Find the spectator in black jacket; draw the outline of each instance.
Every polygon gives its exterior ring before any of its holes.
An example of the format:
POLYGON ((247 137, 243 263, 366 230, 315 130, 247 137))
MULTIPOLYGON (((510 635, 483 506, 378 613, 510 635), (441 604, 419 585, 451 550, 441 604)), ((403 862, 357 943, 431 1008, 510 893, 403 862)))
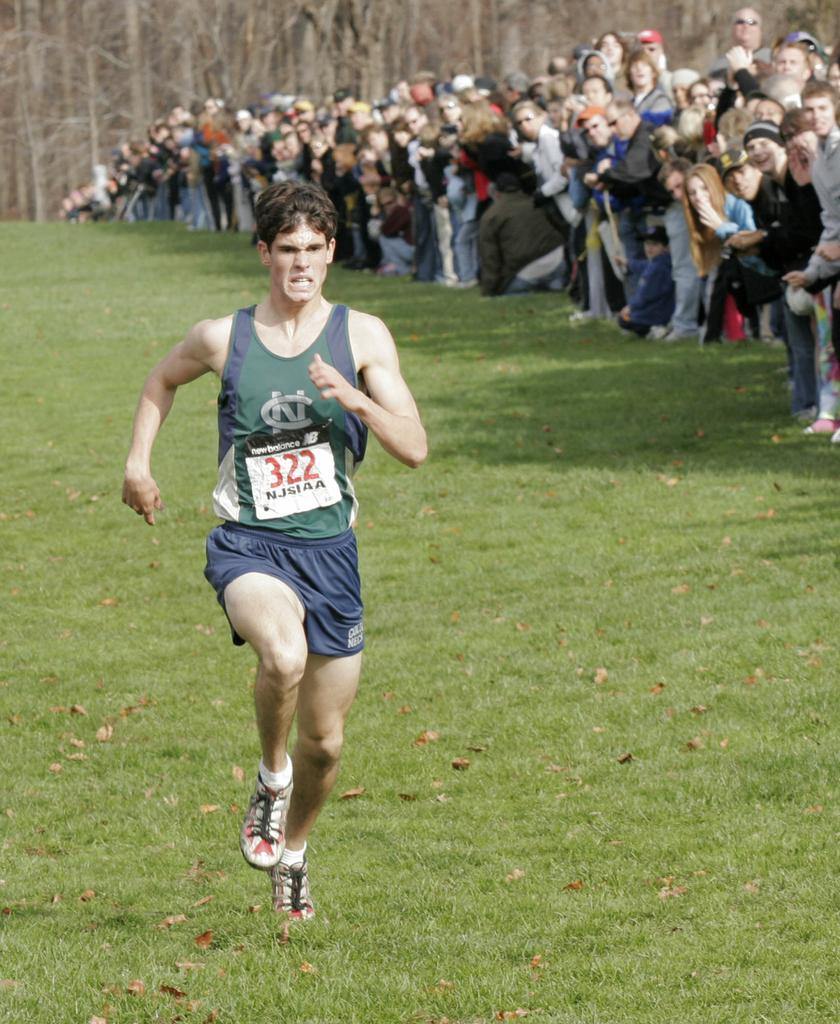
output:
POLYGON ((607 109, 607 122, 621 142, 626 145, 623 157, 613 162, 604 159, 596 168, 599 186, 627 203, 619 217, 619 232, 628 263, 628 271, 625 280, 626 298, 630 301, 638 281, 638 274, 629 268, 636 266, 630 261, 643 259, 644 253, 639 239, 644 230, 647 211, 663 209, 671 200, 658 179, 660 161, 653 148, 646 125, 629 99, 615 98, 607 109))

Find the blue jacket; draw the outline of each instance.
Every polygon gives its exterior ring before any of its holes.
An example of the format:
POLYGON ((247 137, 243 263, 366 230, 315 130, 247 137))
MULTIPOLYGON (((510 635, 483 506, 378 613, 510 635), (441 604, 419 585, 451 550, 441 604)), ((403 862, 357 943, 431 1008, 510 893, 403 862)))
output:
POLYGON ((756 227, 752 207, 744 200, 736 197, 726 192, 724 207, 724 222, 715 232, 720 241, 724 241, 730 236, 740 231, 754 231, 756 227))
POLYGON ((647 326, 662 325, 669 323, 673 315, 675 302, 671 260, 670 254, 665 252, 651 260, 644 259, 628 261, 632 272, 641 274, 630 304, 630 321, 647 326))

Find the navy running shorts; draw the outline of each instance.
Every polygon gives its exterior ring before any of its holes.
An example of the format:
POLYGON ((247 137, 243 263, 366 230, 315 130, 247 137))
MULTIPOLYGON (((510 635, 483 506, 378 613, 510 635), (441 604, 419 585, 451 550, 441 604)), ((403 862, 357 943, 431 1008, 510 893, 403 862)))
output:
MULTIPOLYGON (((355 533, 351 528, 336 537, 313 540, 291 538, 271 530, 226 522, 213 529, 207 539, 207 563, 204 575, 213 587, 224 610, 224 588, 239 576, 255 572, 275 577, 289 586, 299 598, 305 610, 304 628, 310 653, 332 657, 350 656, 364 650, 363 610, 355 533)), ((230 626, 233 642, 238 645, 246 643, 230 626)))

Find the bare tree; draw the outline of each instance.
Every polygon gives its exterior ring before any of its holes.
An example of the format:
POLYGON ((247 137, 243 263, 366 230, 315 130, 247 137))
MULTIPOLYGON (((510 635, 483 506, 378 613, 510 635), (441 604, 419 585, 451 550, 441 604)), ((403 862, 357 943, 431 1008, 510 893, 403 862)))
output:
POLYGON ((46 175, 46 146, 44 120, 46 110, 45 93, 44 39, 41 32, 39 0, 16 0, 15 10, 17 33, 20 50, 20 63, 18 103, 19 125, 24 152, 28 155, 28 173, 31 190, 28 196, 19 195, 19 200, 23 198, 22 208, 37 221, 45 221, 48 215, 46 175))
POLYGON ((130 105, 133 131, 140 132, 151 119, 151 112, 146 102, 147 87, 144 78, 147 70, 142 36, 140 0, 125 0, 125 23, 127 50, 127 59, 129 67, 130 105))

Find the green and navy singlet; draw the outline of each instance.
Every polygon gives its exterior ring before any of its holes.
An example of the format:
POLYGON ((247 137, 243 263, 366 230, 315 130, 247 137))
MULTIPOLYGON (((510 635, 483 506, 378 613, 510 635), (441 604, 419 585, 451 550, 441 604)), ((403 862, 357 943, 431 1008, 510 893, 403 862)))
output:
POLYGON ((225 521, 274 530, 294 538, 313 539, 337 536, 347 530, 355 519, 357 504, 352 484, 352 472, 364 455, 368 430, 357 416, 344 410, 335 399, 323 399, 307 373, 315 354, 336 368, 354 387, 359 385, 349 339, 347 306, 334 305, 320 334, 304 352, 288 358, 273 353, 259 340, 254 323, 254 306, 238 310, 233 319, 229 352, 222 375, 218 402, 219 458, 218 482, 213 493, 214 512, 225 521))

